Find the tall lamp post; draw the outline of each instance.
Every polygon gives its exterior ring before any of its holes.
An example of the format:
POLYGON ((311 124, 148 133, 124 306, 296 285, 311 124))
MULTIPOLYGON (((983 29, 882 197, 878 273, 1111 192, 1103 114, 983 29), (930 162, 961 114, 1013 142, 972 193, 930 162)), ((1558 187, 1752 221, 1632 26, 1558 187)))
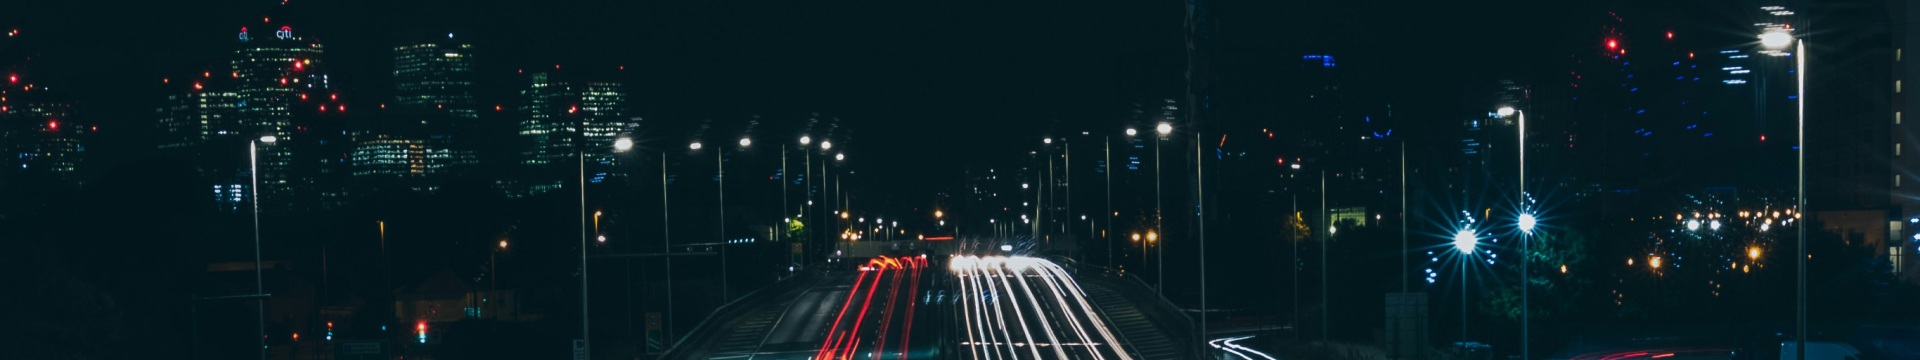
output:
MULTIPOLYGON (((1162 232, 1162 219, 1163 215, 1161 204, 1161 165, 1160 154, 1161 142, 1173 131, 1173 127, 1168 122, 1161 122, 1156 127, 1157 135, 1155 149, 1155 169, 1156 201, 1154 223, 1155 232, 1162 232)), ((1155 256, 1156 260, 1156 293, 1164 293, 1164 245, 1156 248, 1155 256)))
POLYGON ((1457 231, 1453 238, 1453 244, 1460 255, 1460 260, 1462 297, 1461 312, 1462 323, 1461 342, 1463 347, 1467 341, 1467 265, 1468 261, 1474 254, 1477 244, 1477 235, 1473 229, 1462 229, 1457 231))
MULTIPOLYGON (((1797 184, 1796 208, 1797 213, 1805 213, 1805 114, 1804 110, 1805 102, 1806 55, 1804 40, 1795 38, 1788 29, 1772 29, 1759 34, 1759 39, 1766 48, 1778 50, 1783 49, 1790 45, 1794 47, 1792 55, 1795 59, 1796 91, 1797 142, 1796 146, 1797 184)), ((1798 244, 1796 293, 1797 297, 1796 318, 1796 359, 1805 360, 1806 314, 1806 238, 1804 226, 1798 226, 1799 235, 1798 244)))
MULTIPOLYGON (((258 177, 258 164, 257 151, 260 143, 273 144, 277 142, 277 137, 273 135, 259 137, 258 141, 250 142, 249 153, 251 185, 249 190, 252 192, 253 224, 255 259, 256 289, 255 294, 263 294, 264 290, 261 265, 262 267, 260 244, 261 234, 259 222, 259 212, 258 177)), ((256 298, 256 303, 260 350, 259 355, 262 360, 267 359, 264 328, 264 297, 256 298)))
MULTIPOLYGON (((595 236, 589 233, 588 216, 586 210, 585 169, 586 147, 579 147, 576 152, 579 190, 578 191, 581 238, 581 250, 580 254, 581 274, 582 334, 581 341, 583 350, 589 359, 591 356, 590 345, 589 289, 588 276, 589 270, 588 255, 588 249, 595 236)), ((612 145, 614 152, 624 153, 631 150, 633 144, 630 138, 622 137, 615 140, 612 145)), ((599 214, 594 216, 596 222, 599 214)))
POLYGON ((1503 117, 1517 115, 1518 141, 1519 199, 1517 225, 1521 233, 1522 262, 1521 266, 1522 284, 1522 360, 1529 360, 1530 336, 1529 306, 1530 270, 1530 237, 1537 221, 1532 211, 1526 189, 1525 164, 1525 143, 1526 125, 1524 112, 1512 107, 1502 107, 1497 110, 1497 114, 1503 117))

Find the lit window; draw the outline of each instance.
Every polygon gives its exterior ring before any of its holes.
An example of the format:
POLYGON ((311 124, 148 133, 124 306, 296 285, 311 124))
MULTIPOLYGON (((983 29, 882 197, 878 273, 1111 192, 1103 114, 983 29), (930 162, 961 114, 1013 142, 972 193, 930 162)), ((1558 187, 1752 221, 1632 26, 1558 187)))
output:
POLYGON ((1888 248, 1888 259, 1891 265, 1891 273, 1896 275, 1901 274, 1904 248, 1900 246, 1893 246, 1888 248))

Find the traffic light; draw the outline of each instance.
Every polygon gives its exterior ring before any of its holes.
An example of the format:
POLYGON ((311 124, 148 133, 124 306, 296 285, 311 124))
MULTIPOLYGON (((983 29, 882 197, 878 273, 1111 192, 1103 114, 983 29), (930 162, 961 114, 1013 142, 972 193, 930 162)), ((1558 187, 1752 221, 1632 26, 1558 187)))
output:
POLYGON ((333 323, 329 321, 326 324, 325 340, 329 341, 333 340, 333 323))
POLYGON ((417 332, 417 336, 418 342, 423 344, 427 342, 427 323, 424 321, 419 321, 416 326, 417 332))

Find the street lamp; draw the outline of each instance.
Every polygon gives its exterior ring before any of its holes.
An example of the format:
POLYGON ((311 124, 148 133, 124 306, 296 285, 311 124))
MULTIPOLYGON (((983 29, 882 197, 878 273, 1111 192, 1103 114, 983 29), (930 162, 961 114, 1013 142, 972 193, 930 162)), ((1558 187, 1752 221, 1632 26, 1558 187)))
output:
POLYGON ((622 152, 629 151, 633 146, 633 142, 630 138, 626 137, 621 137, 616 139, 613 145, 615 150, 622 152))
POLYGON ((1170 134, 1173 129, 1170 123, 1162 122, 1156 126, 1156 132, 1161 135, 1166 135, 1170 134))
POLYGON ((1134 136, 1138 133, 1136 129, 1132 128, 1127 128, 1124 133, 1128 136, 1134 136))
POLYGON ((744 137, 739 140, 739 145, 743 147, 751 146, 752 142, 750 138, 749 138, 744 137))
POLYGON ((844 157, 844 153, 836 153, 835 158, 835 160, 840 161, 844 160, 845 156, 844 157))
MULTIPOLYGON (((589 240, 586 207, 586 179, 585 162, 587 147, 576 147, 577 172, 579 188, 578 192, 581 238, 580 257, 581 271, 582 333, 581 340, 584 346, 590 351, 589 302, 588 294, 590 289, 588 279, 589 272, 588 255, 589 240)), ((624 153, 631 149, 632 143, 631 139, 626 137, 619 137, 611 145, 613 150, 617 153, 624 153)), ((598 218, 603 213, 596 211, 594 215, 594 230, 597 234, 598 218)), ((605 242, 604 236, 594 236, 599 242, 605 242)), ((692 148, 697 149, 699 144, 695 143, 692 148)))
POLYGON ((1453 237, 1453 245, 1459 252, 1461 256, 1460 263, 1462 282, 1461 280, 1462 296, 1461 313, 1462 323, 1461 344, 1467 343, 1467 267, 1468 259, 1473 255, 1477 245, 1477 239, 1474 229, 1462 229, 1457 231, 1453 237))
POLYGON ((800 137, 799 142, 802 145, 808 145, 812 142, 810 136, 806 136, 804 135, 800 137))
POLYGON ((1772 49, 1782 49, 1793 44, 1795 38, 1791 35, 1789 31, 1783 29, 1766 31, 1762 33, 1759 38, 1763 46, 1772 49))
MULTIPOLYGON (((258 180, 259 176, 257 154, 258 147, 260 143, 272 144, 278 141, 275 135, 266 135, 259 138, 257 142, 250 143, 249 151, 250 165, 249 171, 251 179, 250 190, 252 194, 251 202, 253 209, 253 223, 255 250, 256 289, 255 294, 263 294, 264 290, 261 264, 259 208, 258 180)), ((264 325, 264 297, 256 299, 257 318, 261 349, 260 356, 263 360, 266 358, 266 353, 264 325)))
MULTIPOLYGON (((1761 44, 1768 49, 1781 50, 1790 45, 1794 46, 1793 56, 1795 61, 1797 128, 1795 153, 1797 161, 1797 193, 1795 210, 1804 211, 1806 206, 1805 191, 1805 144, 1806 54, 1804 40, 1798 39, 1787 28, 1772 28, 1758 35, 1761 44)), ((1805 226, 1798 226, 1797 280, 1796 289, 1797 300, 1796 315, 1796 359, 1806 359, 1806 315, 1806 241, 1805 226)))
POLYGON ((830 150, 833 146, 831 141, 829 140, 824 140, 823 142, 822 140, 821 148, 824 150, 830 150))
POLYGON ((1517 224, 1522 232, 1520 237, 1522 254, 1521 274, 1522 294, 1522 352, 1522 360, 1530 359, 1530 315, 1527 310, 1530 305, 1529 293, 1530 263, 1531 256, 1530 247, 1532 231, 1537 221, 1528 206, 1530 202, 1526 190, 1525 162, 1526 146, 1526 125, 1525 112, 1510 106, 1504 106, 1496 109, 1496 114, 1501 117, 1516 116, 1517 133, 1518 177, 1517 188, 1519 192, 1520 213, 1517 224))
POLYGON ((689 146, 690 151, 691 150, 698 150, 702 148, 702 144, 699 142, 691 142, 689 146))

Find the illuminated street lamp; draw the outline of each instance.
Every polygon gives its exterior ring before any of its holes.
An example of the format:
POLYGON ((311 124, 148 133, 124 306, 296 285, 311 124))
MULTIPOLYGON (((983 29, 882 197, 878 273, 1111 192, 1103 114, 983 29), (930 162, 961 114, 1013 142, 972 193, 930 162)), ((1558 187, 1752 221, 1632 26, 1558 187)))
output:
POLYGON ((844 160, 845 156, 844 157, 844 153, 837 153, 835 156, 835 160, 839 161, 844 160))
POLYGON ((806 136, 804 135, 800 137, 799 142, 802 145, 808 145, 812 142, 810 136, 806 136))
POLYGON ((743 147, 751 146, 752 142, 750 138, 749 138, 744 137, 739 140, 739 145, 743 147))
POLYGON ((1166 135, 1170 134, 1173 128, 1170 123, 1162 122, 1157 125, 1155 130, 1158 134, 1162 135, 1166 135))
POLYGON ((1537 223, 1536 217, 1530 213, 1524 213, 1519 216, 1518 225, 1521 231, 1527 234, 1531 234, 1533 231, 1537 223))
POLYGON ((633 142, 630 138, 626 137, 621 137, 616 139, 613 145, 616 152, 624 152, 630 150, 633 146, 633 142))
POLYGON ((822 143, 821 148, 824 150, 830 150, 833 146, 831 141, 829 140, 823 140, 822 143))
POLYGON ((1466 342, 1467 336, 1467 269, 1468 258, 1472 256, 1477 246, 1477 239, 1474 229, 1461 229, 1454 234, 1452 243, 1461 256, 1459 261, 1461 269, 1462 304, 1461 310, 1462 324, 1461 322, 1462 332, 1461 343, 1466 342))
POLYGON ((1758 36, 1762 45, 1770 49, 1782 49, 1794 43, 1795 39, 1788 30, 1781 29, 1777 29, 1764 32, 1758 36))
POLYGON ((702 144, 699 142, 693 142, 689 144, 689 149, 694 150, 698 150, 702 148, 702 144))
MULTIPOLYGON (((1793 36, 1788 28, 1768 27, 1770 28, 1758 35, 1761 45, 1772 50, 1783 50, 1793 45, 1792 55, 1795 59, 1795 68, 1793 72, 1796 79, 1796 104, 1797 128, 1795 152, 1797 167, 1797 183, 1796 206, 1792 209, 1806 209, 1805 176, 1805 140, 1806 68, 1806 48, 1803 40, 1793 36)), ((1805 241, 1798 242, 1796 298, 1796 359, 1806 359, 1806 258, 1805 241)), ((1792 15, 1791 11, 1783 11, 1777 7, 1762 8, 1771 11, 1775 15, 1792 15)), ((1798 227, 1799 239, 1806 239, 1805 226, 1798 227)))

